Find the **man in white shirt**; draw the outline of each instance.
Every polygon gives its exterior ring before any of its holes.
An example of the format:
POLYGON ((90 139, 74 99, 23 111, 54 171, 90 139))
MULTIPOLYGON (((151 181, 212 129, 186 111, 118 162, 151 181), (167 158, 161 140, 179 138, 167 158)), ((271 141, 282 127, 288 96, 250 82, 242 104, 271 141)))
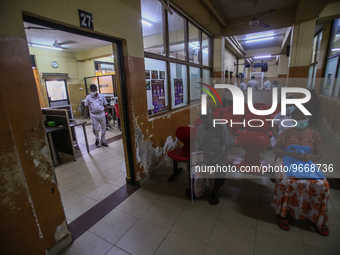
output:
POLYGON ((240 78, 240 83, 239 88, 244 91, 245 90, 247 89, 247 84, 245 83, 244 82, 243 78, 240 78))
POLYGON ((252 76, 250 81, 248 81, 247 86, 247 87, 251 87, 254 89, 252 90, 257 90, 259 89, 259 85, 257 81, 256 81, 254 76, 252 76))
POLYGON ((265 90, 271 90, 272 88, 272 84, 267 78, 267 77, 262 78, 264 79, 264 84, 263 85, 265 90))
MULTIPOLYGON (((109 113, 107 106, 107 102, 105 98, 102 94, 99 94, 97 90, 97 86, 95 84, 91 84, 90 89, 91 93, 86 97, 85 102, 85 114, 84 118, 88 118, 89 114, 90 111, 91 115, 91 121, 93 132, 96 138, 95 146, 99 146, 99 142, 100 144, 105 147, 109 147, 108 146, 105 141, 106 129, 106 120, 105 113, 109 113), (101 136, 99 140, 99 137, 99 129, 101 132, 101 136)), ((110 120, 110 116, 108 115, 109 120, 110 120)))

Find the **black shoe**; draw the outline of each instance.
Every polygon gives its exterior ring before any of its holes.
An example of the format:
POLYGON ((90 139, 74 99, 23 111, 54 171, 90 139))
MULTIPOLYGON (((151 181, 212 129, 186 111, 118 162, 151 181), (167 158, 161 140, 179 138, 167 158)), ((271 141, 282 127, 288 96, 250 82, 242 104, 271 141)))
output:
POLYGON ((107 145, 104 141, 103 143, 101 143, 102 146, 107 147, 108 147, 108 143, 107 145))
POLYGON ((209 202, 210 205, 217 205, 219 202, 219 196, 212 195, 209 202))
POLYGON ((96 140, 95 143, 96 146, 100 145, 99 144, 99 140, 96 140))

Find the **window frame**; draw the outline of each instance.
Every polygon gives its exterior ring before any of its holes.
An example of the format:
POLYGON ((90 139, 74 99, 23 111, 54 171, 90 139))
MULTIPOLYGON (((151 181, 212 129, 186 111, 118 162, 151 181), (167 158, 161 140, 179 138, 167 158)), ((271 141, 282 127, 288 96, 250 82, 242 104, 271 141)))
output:
MULTIPOLYGON (((314 89, 315 85, 315 80, 317 69, 318 62, 317 57, 318 56, 319 58, 319 52, 317 55, 317 52, 319 41, 322 37, 322 29, 321 29, 314 35, 313 40, 313 46, 311 56, 311 61, 309 67, 310 69, 311 65, 313 67, 311 77, 312 78, 308 77, 308 79, 311 79, 311 83, 310 88, 307 83, 307 88, 310 89, 314 89), (315 38, 317 38, 316 41, 315 50, 314 47, 314 42, 315 38), (314 58, 313 60, 313 56, 314 54, 314 58)), ((321 42, 320 40, 320 44, 321 46, 321 42)))
POLYGON ((165 55, 161 55, 145 51, 144 52, 144 58, 149 58, 157 60, 165 61, 166 65, 167 73, 167 82, 166 86, 168 91, 168 103, 169 109, 155 114, 149 115, 148 113, 148 118, 158 117, 173 111, 177 111, 199 102, 200 100, 190 101, 190 67, 195 67, 200 68, 200 77, 203 77, 203 70, 209 70, 211 79, 213 72, 212 64, 213 50, 213 42, 212 44, 213 37, 208 31, 198 24, 183 12, 177 7, 171 3, 170 4, 172 11, 183 18, 185 23, 184 30, 184 48, 186 55, 185 60, 175 59, 177 58, 170 57, 169 32, 168 12, 163 7, 162 13, 164 49, 165 55), (187 70, 187 100, 188 104, 180 107, 172 107, 171 80, 170 63, 180 64, 186 66, 187 70), (197 64, 189 61, 189 49, 188 45, 189 41, 189 22, 198 29, 199 33, 199 43, 200 47, 199 54, 199 63, 197 64), (209 47, 208 58, 208 66, 203 65, 202 54, 202 45, 203 31, 208 37, 208 43, 209 47))
MULTIPOLYGON (((329 38, 327 54, 326 63, 325 67, 323 71, 324 73, 324 77, 326 74, 326 70, 329 59, 330 60, 338 57, 338 59, 335 71, 334 79, 334 84, 332 88, 332 92, 330 95, 326 94, 324 94, 324 84, 322 84, 322 88, 321 94, 324 96, 340 99, 340 92, 338 92, 338 95, 335 95, 336 85, 336 79, 340 79, 340 55, 340 51, 332 55, 331 53, 332 47, 334 40, 335 35, 336 37, 336 24, 338 24, 340 23, 340 18, 336 19, 335 18, 332 22, 332 27, 331 34, 329 38)), ((323 78, 326 79, 326 77, 323 78)))

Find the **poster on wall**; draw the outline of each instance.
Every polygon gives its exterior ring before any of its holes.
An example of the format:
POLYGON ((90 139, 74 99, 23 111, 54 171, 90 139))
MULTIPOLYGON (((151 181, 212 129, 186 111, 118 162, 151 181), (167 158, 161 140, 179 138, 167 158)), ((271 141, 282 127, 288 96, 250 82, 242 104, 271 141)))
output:
POLYGON ((158 70, 153 70, 151 71, 152 79, 158 79, 158 70))
POLYGON ((165 71, 159 71, 159 75, 160 77, 158 78, 162 79, 165 79, 165 71))
POLYGON ((326 83, 325 92, 328 93, 329 93, 331 88, 332 82, 332 78, 333 74, 332 73, 328 73, 326 77, 326 83))
POLYGON ((150 81, 146 81, 146 88, 147 90, 151 90, 151 85, 150 81))
POLYGON ((183 103, 183 84, 182 79, 174 79, 174 83, 175 99, 175 105, 178 105, 183 103))
POLYGON ((145 79, 150 79, 150 70, 145 70, 145 79))
POLYGON ((164 84, 164 80, 153 80, 151 81, 152 93, 152 97, 154 109, 153 112, 154 114, 165 110, 165 97, 164 84))

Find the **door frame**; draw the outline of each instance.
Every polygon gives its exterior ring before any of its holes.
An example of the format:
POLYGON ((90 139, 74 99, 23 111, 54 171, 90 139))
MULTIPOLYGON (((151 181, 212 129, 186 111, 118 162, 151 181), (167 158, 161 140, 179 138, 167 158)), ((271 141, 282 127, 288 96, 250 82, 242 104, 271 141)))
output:
POLYGON ((135 185, 135 174, 133 160, 133 151, 131 139, 130 134, 131 134, 128 117, 127 111, 128 107, 127 93, 126 84, 124 76, 124 65, 123 54, 122 41, 114 38, 108 35, 104 35, 89 31, 86 31, 72 27, 67 26, 56 23, 57 21, 53 22, 30 16, 26 14, 23 14, 23 21, 33 23, 35 24, 53 28, 67 32, 89 37, 101 40, 110 42, 116 44, 117 54, 117 59, 119 68, 120 86, 119 102, 122 104, 121 107, 122 110, 120 114, 122 119, 120 120, 124 122, 125 132, 125 138, 126 144, 127 158, 130 180, 130 184, 135 185))

